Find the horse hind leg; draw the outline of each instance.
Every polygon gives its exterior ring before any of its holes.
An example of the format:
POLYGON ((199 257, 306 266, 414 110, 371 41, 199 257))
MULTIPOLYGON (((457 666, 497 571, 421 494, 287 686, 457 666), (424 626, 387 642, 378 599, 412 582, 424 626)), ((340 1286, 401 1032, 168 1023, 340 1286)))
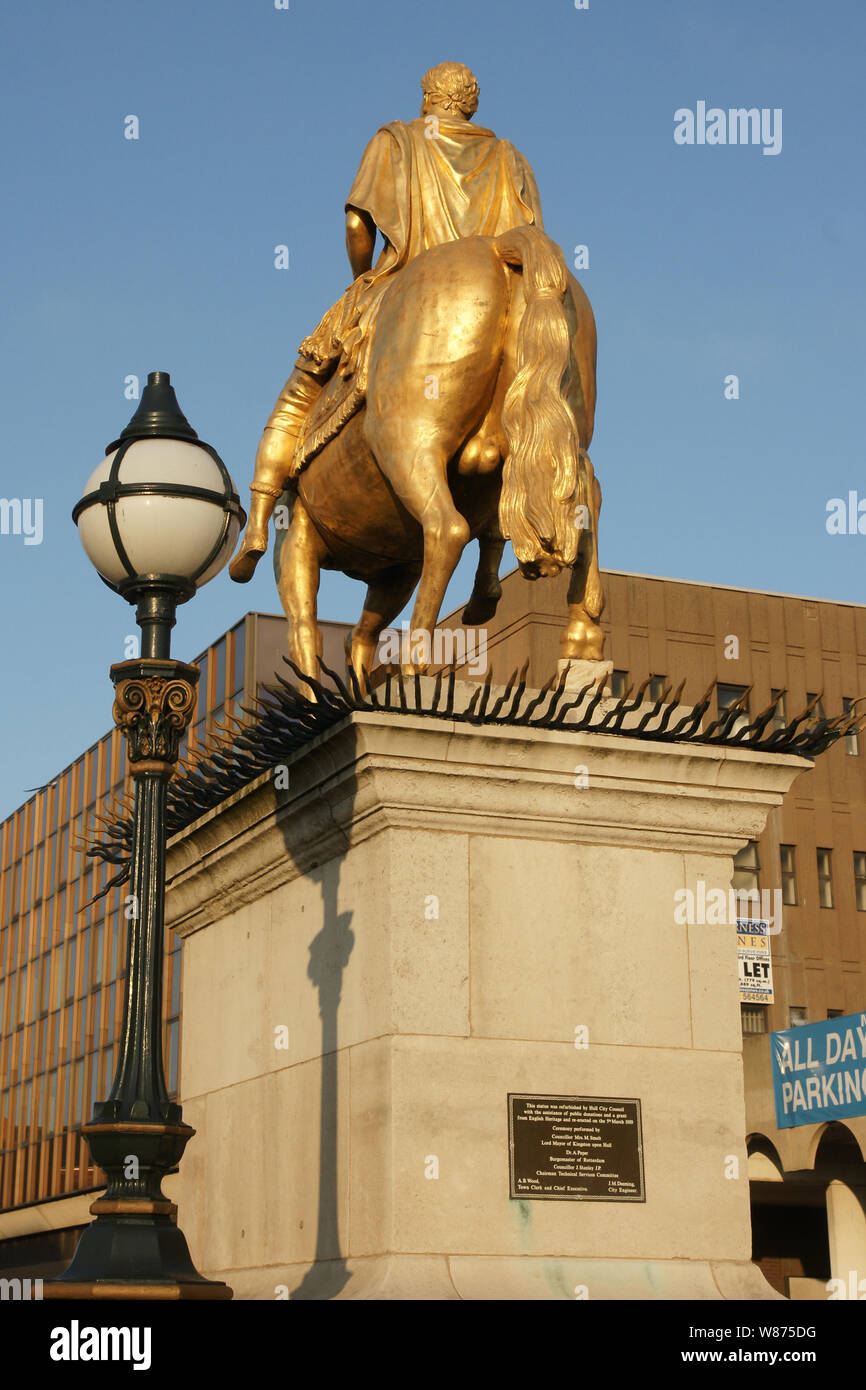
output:
POLYGON ((408 601, 419 578, 420 570, 416 565, 394 567, 384 572, 369 584, 361 616, 347 642, 349 666, 354 672, 361 690, 365 695, 369 687, 369 674, 372 669, 381 633, 397 616, 408 601))
POLYGON ((502 592, 499 570, 505 543, 497 523, 494 519, 479 536, 479 558, 471 596, 460 618, 464 626, 477 626, 488 621, 495 615, 502 592))
MULTIPOLYGON (((301 671, 317 679, 321 678, 318 659, 322 654, 322 637, 317 621, 317 597, 321 566, 327 555, 327 549, 300 499, 294 501, 291 524, 276 552, 274 562, 278 591, 289 625, 288 645, 290 658, 301 671)), ((315 698, 312 688, 302 682, 299 688, 309 698, 315 698)))
POLYGON ((403 665, 407 673, 424 674, 432 658, 435 630, 446 589, 470 536, 470 526, 455 506, 447 481, 447 465, 456 445, 442 442, 446 431, 440 432, 438 441, 418 442, 411 449, 398 437, 390 440, 387 428, 380 426, 371 437, 376 459, 403 505, 420 524, 423 535, 423 561, 420 572, 420 581, 411 620, 410 661, 403 665))
POLYGON ((423 565, 411 622, 409 671, 423 674, 429 666, 433 650, 435 629, 447 587, 470 536, 470 526, 455 506, 446 480, 447 460, 443 452, 440 456, 428 451, 416 457, 413 479, 418 483, 424 500, 418 516, 423 532, 423 565))

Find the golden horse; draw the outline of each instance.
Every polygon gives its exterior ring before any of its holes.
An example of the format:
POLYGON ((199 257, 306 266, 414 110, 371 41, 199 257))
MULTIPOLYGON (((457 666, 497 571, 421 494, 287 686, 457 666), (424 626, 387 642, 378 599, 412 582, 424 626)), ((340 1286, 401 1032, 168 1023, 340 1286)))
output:
MULTIPOLYGON (((430 248, 401 271, 382 295, 370 354, 365 403, 309 463, 289 492, 290 522, 277 533, 274 560, 278 591, 289 622, 289 654, 301 671, 318 677, 322 645, 315 606, 321 569, 337 569, 368 584, 363 611, 347 645, 349 661, 363 689, 372 668, 381 631, 393 622, 418 586, 409 633, 433 636, 447 586, 467 542, 478 538, 481 558, 463 623, 477 625, 492 617, 500 593, 498 569, 505 538, 510 538, 524 576, 535 579, 573 566, 561 657, 602 660, 603 636, 598 622, 604 602, 597 561, 597 526, 601 495, 587 452, 594 421, 596 334, 590 302, 555 244, 535 226, 523 226, 496 237, 470 237, 430 248)), ((428 664, 422 638, 419 657, 403 669, 423 672, 428 664)))

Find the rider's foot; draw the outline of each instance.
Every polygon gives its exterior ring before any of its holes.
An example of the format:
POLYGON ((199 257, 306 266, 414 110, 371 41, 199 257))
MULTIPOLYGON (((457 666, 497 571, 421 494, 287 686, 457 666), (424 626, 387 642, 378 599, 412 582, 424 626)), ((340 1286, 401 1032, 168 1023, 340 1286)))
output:
POLYGON ((248 528, 239 551, 229 564, 229 573, 232 580, 239 583, 248 582, 253 576, 256 567, 259 561, 265 553, 267 548, 267 535, 253 532, 248 528))

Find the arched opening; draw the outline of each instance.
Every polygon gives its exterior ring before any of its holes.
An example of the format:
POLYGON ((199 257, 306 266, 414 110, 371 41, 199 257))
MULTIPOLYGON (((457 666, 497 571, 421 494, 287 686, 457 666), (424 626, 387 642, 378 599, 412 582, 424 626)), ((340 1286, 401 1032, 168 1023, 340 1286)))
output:
POLYGON ((753 1134, 747 1139, 752 1223, 752 1257, 772 1287, 785 1296, 792 1295, 791 1281, 820 1281, 825 1284, 830 1277, 831 1265, 825 1199, 826 1184, 811 1170, 795 1173, 785 1173, 775 1147, 765 1135, 753 1134))
POLYGON ((842 1122, 827 1123, 816 1135, 813 1150, 813 1166, 816 1171, 830 1171, 833 1177, 841 1176, 847 1171, 851 1177, 860 1177, 866 1170, 863 1153, 857 1140, 851 1130, 842 1122))

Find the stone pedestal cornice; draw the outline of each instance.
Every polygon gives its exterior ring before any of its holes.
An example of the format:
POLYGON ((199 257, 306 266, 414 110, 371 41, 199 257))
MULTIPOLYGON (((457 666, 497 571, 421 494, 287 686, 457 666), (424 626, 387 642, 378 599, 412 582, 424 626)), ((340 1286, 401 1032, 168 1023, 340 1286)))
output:
POLYGON ((424 717, 358 712, 287 759, 289 787, 278 790, 273 773, 264 774, 172 839, 168 853, 167 923, 185 936, 387 827, 437 830, 681 851, 732 856, 749 840, 756 837, 796 776, 811 766, 807 759, 728 748, 650 742, 617 735, 507 727, 480 727, 424 717), (584 767, 589 785, 577 789, 575 779, 584 767))

